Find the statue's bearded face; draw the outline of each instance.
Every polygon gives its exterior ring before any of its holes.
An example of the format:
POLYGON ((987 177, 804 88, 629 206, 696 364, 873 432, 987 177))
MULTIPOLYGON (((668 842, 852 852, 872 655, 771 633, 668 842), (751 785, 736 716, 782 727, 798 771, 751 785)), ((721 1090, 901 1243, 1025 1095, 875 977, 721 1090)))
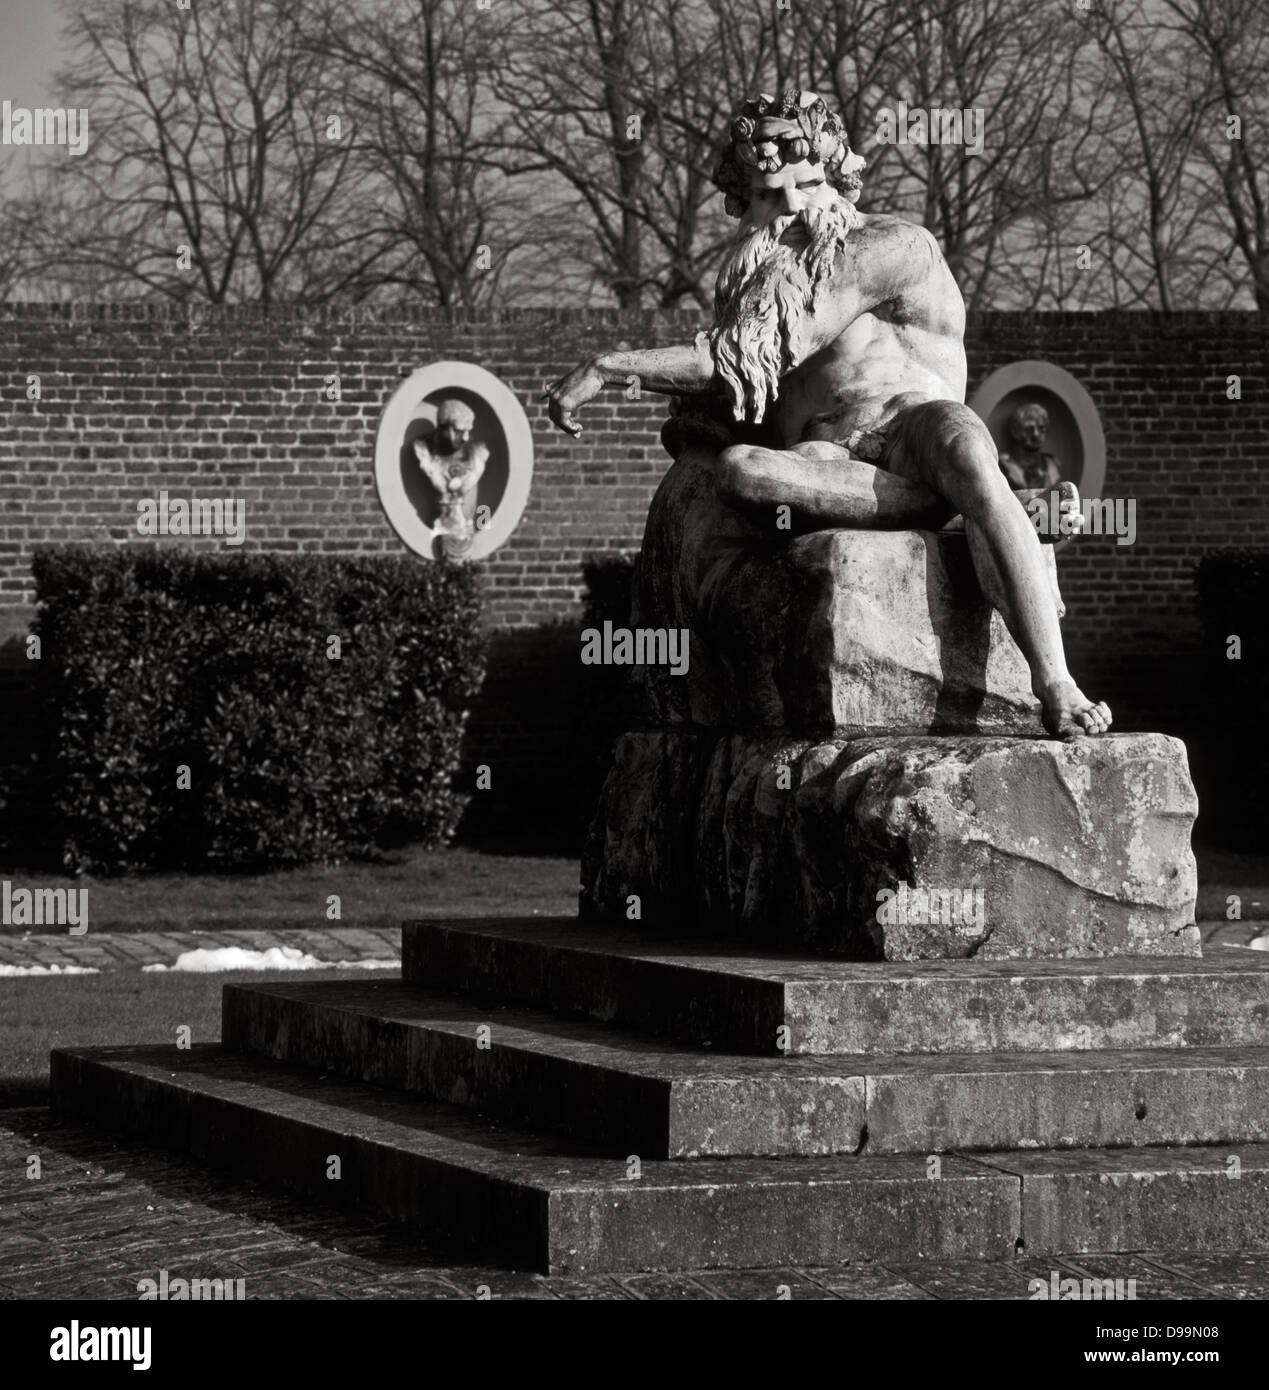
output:
MULTIPOLYGON (((748 202, 740 220, 737 237, 722 266, 715 290, 714 364, 731 400, 735 418, 760 423, 778 395, 779 381, 799 358, 801 328, 816 294, 832 271, 838 252, 860 219, 855 207, 828 184, 822 163, 808 159, 782 164, 770 156, 762 162, 778 166, 750 170, 748 202)), ((760 155, 764 146, 754 141, 760 155)))
POLYGON ((778 217, 791 217, 807 209, 825 209, 833 206, 839 197, 826 180, 824 168, 818 161, 805 159, 794 163, 784 164, 769 172, 756 169, 750 170, 749 187, 749 201, 740 221, 740 232, 767 226, 778 217))

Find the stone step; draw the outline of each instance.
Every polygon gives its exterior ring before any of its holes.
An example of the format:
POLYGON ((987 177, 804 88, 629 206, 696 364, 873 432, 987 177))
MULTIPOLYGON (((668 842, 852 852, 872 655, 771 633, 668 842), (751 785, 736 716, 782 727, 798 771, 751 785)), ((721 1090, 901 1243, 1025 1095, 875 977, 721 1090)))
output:
POLYGON ((329 1205, 362 1205, 484 1254, 547 1272, 834 1265, 859 1259, 998 1258, 1024 1250, 1031 1254, 1159 1248, 1265 1250, 1269 1243, 1269 1145, 932 1156, 878 1155, 780 1159, 736 1158, 643 1163, 635 1178, 625 1160, 609 1158, 576 1141, 550 1140, 504 1127, 456 1106, 407 1098, 206 1047, 184 1052, 165 1047, 61 1049, 53 1053, 53 1099, 57 1108, 329 1205))
POLYGON ((577 1136, 619 1156, 661 1159, 707 1156, 893 1153, 1269 1141, 1269 1049, 933 1055, 854 1058, 815 1056, 761 1057, 682 1047, 595 1023, 519 1008, 430 995, 405 982, 338 982, 226 985, 221 1039, 226 1047, 479 1109, 515 1124, 577 1136))
POLYGON ((1084 1250, 1269 1248, 1269 1146, 1048 1152, 933 1156, 877 1155, 782 1159, 707 1159, 644 1163, 636 1177, 628 1164, 575 1141, 549 1140, 496 1124, 460 1107, 410 1098, 205 1046, 183 1051, 167 1046, 53 1051, 52 1098, 59 1111, 169 1147, 258 1181, 305 1194, 320 1205, 362 1205, 482 1254, 552 1273, 725 1267, 828 1266, 864 1259, 1001 1258, 1024 1249, 1030 1254, 1084 1250))
POLYGON ((839 1263, 882 1251, 912 1259, 941 1254, 978 1258, 1012 1253, 1018 1227, 1018 1180, 993 1168, 950 1156, 942 1159, 941 1182, 927 1179, 925 1159, 889 1155, 868 1161, 738 1159, 646 1164, 632 1181, 628 1164, 575 1141, 550 1140, 499 1126, 460 1107, 405 1098, 356 1084, 319 1079, 318 1073, 240 1058, 214 1046, 183 1051, 167 1047, 56 1050, 52 1055, 53 1105, 92 1122, 132 1133, 253 1179, 305 1194, 322 1204, 363 1205, 483 1255, 552 1273, 651 1269, 839 1263), (340 1178, 329 1178, 332 1155, 340 1157, 340 1178))
POLYGON ((515 1000, 554 1012, 579 1014, 692 1043, 745 1052, 848 1055, 860 1054, 1045 1052, 1269 1046, 1269 955, 1227 947, 1210 948, 1202 959, 1128 958, 1028 961, 851 962, 763 951, 706 941, 669 941, 607 927, 580 927, 574 917, 412 921, 403 925, 402 978, 435 992, 515 1000))

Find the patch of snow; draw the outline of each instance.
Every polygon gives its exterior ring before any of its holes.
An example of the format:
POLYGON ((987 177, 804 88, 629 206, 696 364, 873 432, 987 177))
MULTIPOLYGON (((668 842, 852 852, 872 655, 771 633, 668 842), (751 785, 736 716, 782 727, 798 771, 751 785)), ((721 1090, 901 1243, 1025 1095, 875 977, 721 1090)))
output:
POLYGON ((400 959, 370 959, 330 962, 321 960, 294 947, 270 947, 263 951, 230 946, 211 948, 199 948, 181 953, 173 964, 154 963, 141 968, 147 972, 163 972, 174 971, 208 973, 244 970, 387 969, 400 969, 400 959))

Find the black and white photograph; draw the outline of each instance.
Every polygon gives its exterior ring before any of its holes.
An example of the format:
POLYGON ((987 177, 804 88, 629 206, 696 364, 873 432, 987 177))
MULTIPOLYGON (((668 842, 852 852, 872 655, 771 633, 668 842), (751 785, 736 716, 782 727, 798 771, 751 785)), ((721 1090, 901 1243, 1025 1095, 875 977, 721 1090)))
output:
POLYGON ((344 1343, 406 1354, 467 1327, 428 1302, 866 1302, 893 1371, 937 1370, 976 1308, 974 1372, 1122 1364, 1258 1366, 1269 1268, 1269 0, 0 0, 0 1323, 16 1377, 75 1361, 154 1374, 335 1374, 344 1343))

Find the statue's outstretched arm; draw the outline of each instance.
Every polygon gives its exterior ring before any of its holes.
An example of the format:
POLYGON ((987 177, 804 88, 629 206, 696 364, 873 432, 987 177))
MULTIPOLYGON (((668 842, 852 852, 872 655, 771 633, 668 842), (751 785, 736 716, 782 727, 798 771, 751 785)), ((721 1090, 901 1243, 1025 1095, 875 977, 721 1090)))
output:
POLYGON ((575 412, 608 385, 628 386, 634 377, 640 390, 671 395, 702 393, 711 388, 714 376, 714 363, 707 334, 701 332, 691 344, 626 352, 610 352, 594 357, 550 385, 546 392, 549 417, 559 428, 576 437, 583 429, 573 416, 575 412))

